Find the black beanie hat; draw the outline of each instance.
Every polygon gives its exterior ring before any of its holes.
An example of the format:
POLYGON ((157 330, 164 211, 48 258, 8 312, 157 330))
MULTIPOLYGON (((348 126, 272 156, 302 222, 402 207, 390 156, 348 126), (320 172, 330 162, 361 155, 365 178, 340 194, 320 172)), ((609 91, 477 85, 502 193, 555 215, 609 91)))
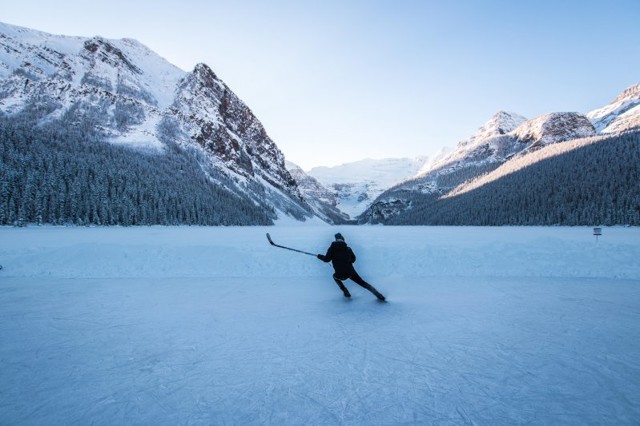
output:
POLYGON ((341 233, 336 233, 335 235, 335 239, 338 240, 344 241, 344 238, 341 233))

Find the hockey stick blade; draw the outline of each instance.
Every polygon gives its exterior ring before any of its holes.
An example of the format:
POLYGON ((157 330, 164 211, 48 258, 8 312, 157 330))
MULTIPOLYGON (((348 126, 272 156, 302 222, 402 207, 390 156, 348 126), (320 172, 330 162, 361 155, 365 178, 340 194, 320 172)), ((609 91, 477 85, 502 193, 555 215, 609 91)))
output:
POLYGON ((266 235, 269 242, 273 246, 289 250, 296 252, 305 254, 310 255, 315 257, 317 255, 312 253, 311 253, 300 250, 295 249, 276 244, 274 243, 269 234, 268 232, 266 235))

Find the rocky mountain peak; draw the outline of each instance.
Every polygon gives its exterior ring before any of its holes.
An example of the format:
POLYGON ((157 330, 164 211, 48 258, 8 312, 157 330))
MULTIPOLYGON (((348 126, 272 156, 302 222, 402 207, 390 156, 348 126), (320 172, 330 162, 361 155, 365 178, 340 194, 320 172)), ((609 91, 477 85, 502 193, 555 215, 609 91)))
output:
POLYGON ((513 133, 517 139, 533 148, 539 147, 572 139, 582 138, 592 136, 596 134, 596 130, 587 117, 581 114, 570 112, 558 112, 554 113, 545 114, 535 119, 529 120, 520 125, 513 133))
POLYGON ((595 129, 587 117, 577 113, 550 113, 531 120, 525 120, 522 116, 501 111, 497 113, 470 138, 458 144, 457 149, 440 160, 431 164, 413 178, 385 192, 360 216, 359 220, 371 222, 383 221, 412 207, 411 193, 434 194, 444 193, 478 176, 488 173, 521 154, 536 150, 546 145, 596 135, 595 129))
POLYGON ((640 127, 640 83, 629 87, 619 94, 612 102, 605 106, 589 112, 587 116, 592 122, 598 133, 616 133, 640 127))
POLYGON ((97 36, 84 42, 84 49, 94 55, 94 57, 103 62, 114 67, 119 67, 121 63, 131 71, 137 74, 142 74, 142 71, 132 63, 123 51, 104 38, 97 36))
POLYGON ((492 129, 496 133, 501 135, 509 132, 516 128, 519 124, 526 120, 526 118, 518 114, 512 112, 502 111, 498 111, 485 126, 489 129, 492 129))
POLYGON ((129 39, 110 40, 99 36, 88 38, 53 35, 0 23, 0 113, 15 114, 26 111, 33 122, 57 120, 62 117, 76 124, 88 123, 109 142, 146 150, 150 148, 163 153, 169 145, 197 151, 204 170, 216 170, 209 177, 240 197, 247 197, 267 210, 279 210, 300 219, 310 216, 309 208, 302 199, 294 180, 284 166, 284 156, 251 111, 216 75, 205 63, 197 64, 191 73, 184 72, 135 40, 129 39))
POLYGON ((631 86, 626 89, 622 92, 615 98, 613 102, 616 102, 626 100, 634 100, 632 99, 640 100, 640 83, 631 86))
POLYGON ((207 65, 203 63, 197 63, 192 73, 195 78, 205 87, 211 88, 221 83, 214 71, 207 65))
POLYGON ((460 148, 473 146, 483 142, 489 138, 503 135, 512 131, 527 119, 515 113, 503 111, 499 111, 495 114, 468 139, 459 142, 458 147, 460 148))

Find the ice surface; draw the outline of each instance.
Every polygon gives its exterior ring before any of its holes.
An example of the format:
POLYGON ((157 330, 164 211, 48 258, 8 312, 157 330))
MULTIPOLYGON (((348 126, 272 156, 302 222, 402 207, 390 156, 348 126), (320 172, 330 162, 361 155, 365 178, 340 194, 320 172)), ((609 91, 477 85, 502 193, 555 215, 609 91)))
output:
POLYGON ((72 228, 58 227, 0 228, 0 390, 0 424, 345 424, 366 425, 425 424, 638 424, 640 409, 640 228, 605 228, 597 243, 590 228, 481 228, 278 226, 234 228, 166 227, 116 228, 72 228), (323 252, 339 230, 358 256, 356 269, 390 299, 385 305, 351 282, 347 282, 354 299, 346 301, 332 280, 330 266, 308 256, 269 246, 264 233, 269 232, 276 243, 311 252, 323 252))

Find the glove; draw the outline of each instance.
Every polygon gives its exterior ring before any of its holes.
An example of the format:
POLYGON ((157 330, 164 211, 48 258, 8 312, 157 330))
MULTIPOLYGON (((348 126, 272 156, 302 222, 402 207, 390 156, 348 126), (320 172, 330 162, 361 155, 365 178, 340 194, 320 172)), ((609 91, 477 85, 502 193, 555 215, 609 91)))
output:
POLYGON ((325 260, 323 258, 325 257, 321 254, 317 254, 317 258, 321 260, 325 260))

